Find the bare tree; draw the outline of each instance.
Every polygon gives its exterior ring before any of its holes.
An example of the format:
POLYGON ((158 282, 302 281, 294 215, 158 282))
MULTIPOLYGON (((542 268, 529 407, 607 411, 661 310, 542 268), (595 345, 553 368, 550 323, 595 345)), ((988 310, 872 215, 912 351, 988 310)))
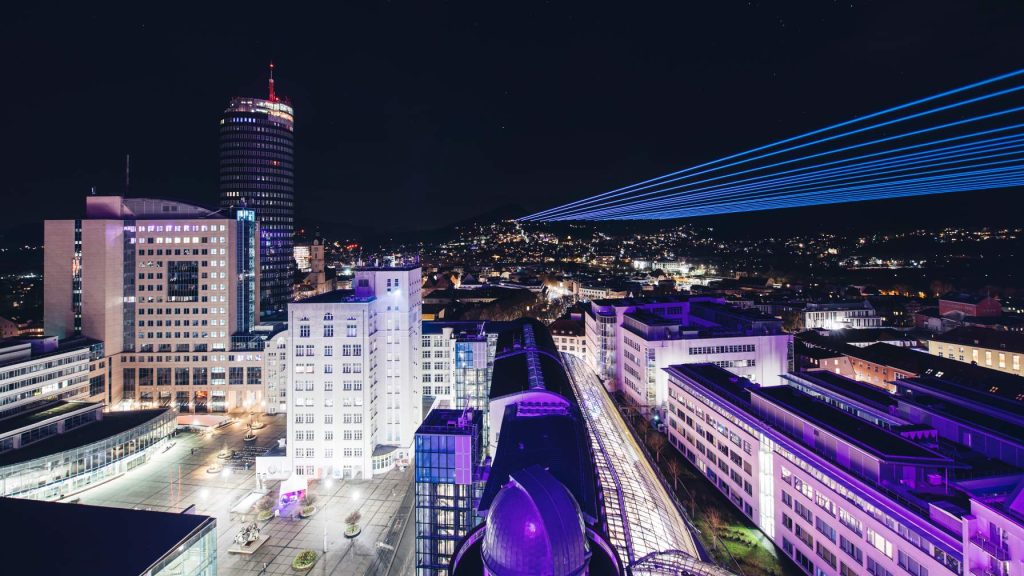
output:
POLYGON ((646 443, 646 440, 650 426, 649 422, 644 418, 638 418, 636 425, 636 429, 642 440, 646 443))
POLYGON ((656 461, 660 462, 660 455, 666 444, 665 438, 662 434, 654 432, 648 435, 647 442, 648 447, 656 454, 656 461))
POLYGON ((703 511, 703 517, 712 536, 712 545, 717 548, 719 539, 719 532, 723 525, 723 520, 720 512, 717 507, 709 507, 703 511))
POLYGON ((673 480, 673 489, 678 492, 678 481, 682 473, 682 465, 677 458, 670 458, 667 463, 667 468, 669 473, 673 480))

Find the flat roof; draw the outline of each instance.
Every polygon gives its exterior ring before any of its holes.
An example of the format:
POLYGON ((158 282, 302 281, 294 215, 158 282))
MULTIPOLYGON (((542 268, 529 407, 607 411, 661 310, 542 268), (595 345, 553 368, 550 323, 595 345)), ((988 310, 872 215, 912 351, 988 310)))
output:
MULTIPOLYGON (((28 357, 22 356, 0 362, 0 368, 12 365, 36 361, 45 358, 88 348, 96 344, 102 343, 102 341, 82 336, 77 336, 72 338, 60 339, 54 349, 38 353, 32 351, 28 357)), ((40 337, 20 336, 0 340, 0 349, 23 345, 30 345, 34 342, 44 340, 46 336, 40 337)))
POLYGON ((333 291, 320 294, 301 300, 289 303, 289 305, 293 305, 327 303, 362 303, 374 301, 376 296, 362 296, 364 297, 355 296, 354 290, 348 289, 339 289, 333 291))
POLYGON ((867 421, 811 397, 790 386, 777 386, 750 390, 751 396, 758 396, 769 402, 795 414, 821 429, 831 431, 848 443, 859 447, 886 460, 892 457, 934 461, 937 464, 952 464, 951 460, 914 442, 875 426, 867 421))
POLYGON ((866 384, 826 370, 815 370, 797 373, 794 376, 805 379, 842 396, 860 401, 864 403, 884 410, 897 404, 897 398, 893 395, 880 388, 866 384))
POLYGON ((19 429, 51 419, 61 417, 83 409, 101 407, 102 403, 85 402, 57 401, 59 402, 46 404, 0 421, 0 436, 19 429))
POLYGON ((72 449, 88 445, 129 430, 152 420, 171 410, 168 408, 105 413, 102 419, 75 429, 71 432, 55 435, 41 441, 30 444, 25 447, 0 454, 0 466, 6 466, 60 453, 72 449))
POLYGON ((755 386, 750 380, 736 375, 723 368, 712 363, 692 363, 688 364, 671 365, 664 370, 670 374, 676 374, 685 376, 695 381, 732 401, 740 407, 748 407, 750 403, 749 390, 755 386))
POLYGON ((1020 333, 972 326, 962 326, 932 338, 932 340, 939 343, 972 346, 1009 352, 1024 352, 1024 334, 1020 333))
POLYGON ((8 520, 12 529, 4 532, 4 548, 10 552, 3 560, 5 573, 62 575, 101 574, 107 576, 138 576, 146 573, 162 558, 202 528, 215 523, 214 519, 207 516, 127 509, 10 498, 0 498, 0 515, 8 520))

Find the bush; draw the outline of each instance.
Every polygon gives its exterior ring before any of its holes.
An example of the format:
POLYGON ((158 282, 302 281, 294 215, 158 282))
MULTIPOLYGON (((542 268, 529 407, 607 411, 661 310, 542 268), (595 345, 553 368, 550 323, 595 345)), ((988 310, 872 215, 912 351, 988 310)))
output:
POLYGON ((317 499, 315 495, 310 494, 307 492, 302 501, 302 505, 305 507, 311 507, 315 506, 317 499))
POLYGON ((307 569, 315 563, 317 559, 317 555, 315 551, 311 550, 304 550, 298 554, 291 564, 294 569, 302 570, 307 569))

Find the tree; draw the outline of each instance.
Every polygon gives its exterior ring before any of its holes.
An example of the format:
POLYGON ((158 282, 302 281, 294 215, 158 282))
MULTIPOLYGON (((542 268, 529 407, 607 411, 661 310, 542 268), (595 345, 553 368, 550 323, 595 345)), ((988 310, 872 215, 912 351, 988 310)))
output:
POLYGON ((645 443, 646 441, 647 435, 650 428, 650 425, 646 418, 641 418, 637 420, 636 429, 638 434, 645 443))
POLYGON ((682 465, 677 458, 670 458, 667 463, 667 468, 669 473, 673 480, 673 487, 675 491, 678 491, 678 480, 682 473, 682 465))
POLYGON ((709 507, 704 512, 703 517, 713 538, 712 540, 713 546, 717 547, 719 539, 719 531, 724 523, 720 512, 717 507, 709 507))
POLYGON ((656 454, 656 461, 660 462, 660 455, 666 443, 665 437, 659 433, 648 434, 647 443, 648 447, 656 454))
POLYGON ((345 521, 348 526, 356 526, 361 519, 361 514, 357 511, 352 511, 347 517, 346 515, 345 521))

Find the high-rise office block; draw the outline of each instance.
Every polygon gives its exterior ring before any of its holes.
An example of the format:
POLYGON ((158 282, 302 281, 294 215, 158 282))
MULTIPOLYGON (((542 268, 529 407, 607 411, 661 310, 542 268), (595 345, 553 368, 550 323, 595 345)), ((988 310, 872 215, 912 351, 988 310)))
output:
POLYGON ((254 210, 260 226, 261 269, 260 288, 261 313, 265 316, 283 314, 291 297, 293 258, 294 211, 293 156, 294 113, 290 103, 279 98, 274 91, 273 70, 272 64, 268 99, 240 97, 231 100, 220 121, 220 203, 222 208, 240 207, 254 210))
POLYGON ((85 219, 45 221, 44 298, 44 322, 47 334, 63 338, 79 335, 101 340, 110 359, 108 402, 129 401, 128 405, 177 407, 182 412, 224 412, 256 407, 263 402, 262 349, 235 349, 232 336, 250 332, 259 316, 257 267, 259 262, 258 226, 251 211, 240 209, 229 215, 174 201, 113 196, 88 196, 85 219))
POLYGON ((420 350, 421 274, 418 260, 356 270, 353 291, 338 290, 288 305, 290 342, 288 456, 292 472, 307 477, 327 476, 365 478, 408 463, 415 431, 422 420, 419 361, 420 350))

